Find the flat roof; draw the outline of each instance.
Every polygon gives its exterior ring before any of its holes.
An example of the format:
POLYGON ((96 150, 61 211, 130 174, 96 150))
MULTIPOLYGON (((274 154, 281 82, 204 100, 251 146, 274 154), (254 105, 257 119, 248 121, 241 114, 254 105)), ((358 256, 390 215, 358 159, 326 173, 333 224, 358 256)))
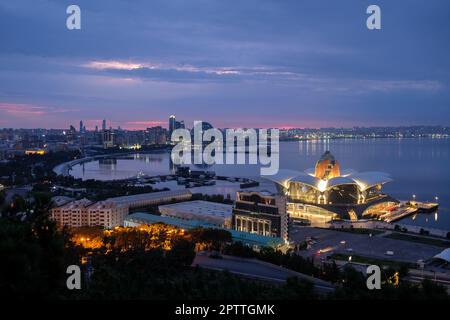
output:
POLYGON ((154 215, 143 212, 137 212, 126 216, 125 221, 144 224, 163 223, 185 229, 190 229, 198 227, 220 229, 229 231, 235 241, 239 241, 246 243, 267 246, 272 246, 281 245, 284 243, 282 239, 277 237, 270 237, 224 228, 205 222, 197 220, 187 220, 170 217, 154 215))
POLYGON ((124 207, 123 204, 118 203, 106 200, 105 201, 101 201, 94 203, 88 207, 91 209, 109 209, 117 206, 118 207, 124 207))
MULTIPOLYGON (((55 196, 51 198, 56 208, 57 207, 61 207, 61 206, 70 202, 74 201, 74 199, 70 197, 64 196, 55 196)), ((1 190, 1 186, 0 184, 0 188, 1 190)))
POLYGON ((85 208, 91 205, 93 202, 85 198, 78 200, 69 202, 61 206, 60 206, 56 208, 65 209, 70 209, 81 208, 85 208))
POLYGON ((232 211, 233 206, 231 205, 213 202, 200 200, 195 200, 193 201, 186 201, 172 204, 160 205, 158 209, 162 209, 166 208, 181 212, 187 213, 198 214, 227 218, 231 217, 232 211))
POLYGON ((106 200, 118 203, 129 202, 144 200, 149 200, 163 198, 173 196, 179 196, 193 194, 188 190, 173 190, 169 191, 166 191, 147 193, 133 195, 116 197, 110 198, 106 200))

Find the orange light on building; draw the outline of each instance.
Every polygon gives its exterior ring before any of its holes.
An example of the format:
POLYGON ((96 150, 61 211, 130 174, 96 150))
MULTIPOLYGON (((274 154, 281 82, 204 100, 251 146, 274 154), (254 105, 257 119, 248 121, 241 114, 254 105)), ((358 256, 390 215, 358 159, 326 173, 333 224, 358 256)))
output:
POLYGON ((25 155, 43 155, 47 152, 43 149, 28 149, 30 150, 25 150, 25 155))

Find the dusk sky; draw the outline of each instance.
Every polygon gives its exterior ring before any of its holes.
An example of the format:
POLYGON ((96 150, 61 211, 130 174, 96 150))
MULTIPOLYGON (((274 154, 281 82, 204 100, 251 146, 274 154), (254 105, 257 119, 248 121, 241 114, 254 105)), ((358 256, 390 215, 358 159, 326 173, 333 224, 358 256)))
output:
POLYGON ((209 121, 216 127, 336 127, 392 125, 450 125, 450 0, 423 1, 341 0, 282 0, 133 0, 38 0, 1 0, 0 5, 0 127, 29 128, 66 128, 72 123, 76 128, 82 119, 90 130, 104 118, 114 127, 137 129, 158 125, 166 126, 169 115, 174 114, 190 126, 193 120, 209 121), (366 9, 371 3, 381 6, 382 30, 368 30, 366 26, 366 9), (81 7, 81 30, 67 30, 66 25, 66 7, 75 3, 81 7))

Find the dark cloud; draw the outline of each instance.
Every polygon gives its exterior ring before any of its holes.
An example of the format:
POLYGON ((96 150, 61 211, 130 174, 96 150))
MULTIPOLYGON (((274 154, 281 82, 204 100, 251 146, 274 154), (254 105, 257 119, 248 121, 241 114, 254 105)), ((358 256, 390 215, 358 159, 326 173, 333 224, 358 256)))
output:
MULTIPOLYGON (((73 111, 55 113, 64 124, 75 118, 98 119, 106 117, 118 122, 163 121, 170 112, 188 120, 208 117, 211 122, 234 123, 248 121, 248 125, 266 124, 272 120, 281 125, 355 124, 450 124, 450 54, 449 0, 436 0, 431 3, 419 0, 403 1, 376 0, 382 11, 382 31, 368 31, 365 26, 365 10, 372 1, 360 0, 324 1, 224 0, 138 0, 133 2, 122 0, 76 0, 82 11, 82 31, 68 31, 65 27, 66 7, 74 1, 48 0, 4 0, 0 5, 0 101, 4 106, 27 105, 30 111, 43 107, 73 111)), ((5 111, 0 104, 0 116, 19 127, 21 118, 5 111)), ((36 125, 45 125, 45 118, 39 119, 36 112, 36 125)))

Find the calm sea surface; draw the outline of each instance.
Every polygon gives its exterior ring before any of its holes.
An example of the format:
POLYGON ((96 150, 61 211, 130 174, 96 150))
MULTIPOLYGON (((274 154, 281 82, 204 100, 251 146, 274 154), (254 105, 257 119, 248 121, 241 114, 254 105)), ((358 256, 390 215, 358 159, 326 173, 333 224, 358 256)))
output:
MULTIPOLYGON (((324 140, 318 141, 280 142, 280 168, 297 170, 302 171, 308 168, 314 167, 315 163, 324 151, 330 150, 340 163, 341 169, 351 168, 357 171, 381 171, 389 173, 395 181, 384 185, 384 192, 389 194, 398 199, 403 200, 411 199, 414 193, 418 201, 433 201, 438 196, 440 208, 437 214, 421 214, 403 219, 403 223, 450 230, 450 139, 425 139, 377 139, 355 140, 324 140)), ((169 153, 163 154, 139 154, 123 159, 117 159, 115 163, 102 163, 97 160, 73 167, 71 174, 76 177, 86 179, 98 179, 102 180, 119 179, 135 176, 139 171, 151 175, 167 174, 171 172, 170 158, 169 153)), ((259 176, 259 165, 216 165, 211 167, 198 169, 214 170, 218 175, 255 177, 259 176)))

